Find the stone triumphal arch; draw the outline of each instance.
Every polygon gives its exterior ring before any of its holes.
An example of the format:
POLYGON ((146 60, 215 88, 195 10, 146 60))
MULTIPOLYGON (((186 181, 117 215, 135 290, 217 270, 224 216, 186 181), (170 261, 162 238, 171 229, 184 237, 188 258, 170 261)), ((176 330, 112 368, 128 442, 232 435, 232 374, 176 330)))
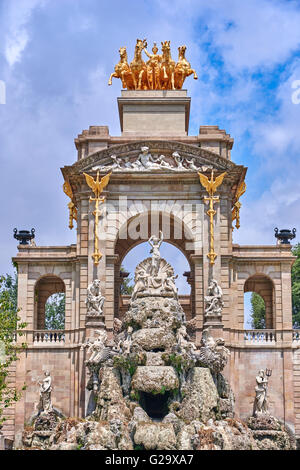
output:
POLYGON ((17 363, 14 373, 16 386, 27 384, 21 400, 10 410, 4 429, 6 436, 17 436, 36 411, 38 396, 37 381, 44 371, 50 371, 55 391, 52 399, 54 408, 66 416, 84 417, 87 412, 90 392, 86 390, 86 350, 81 346, 87 339, 95 337, 95 331, 104 324, 108 335, 112 337, 115 318, 120 319, 124 314, 119 301, 122 274, 120 270, 124 257, 135 246, 162 232, 164 239, 181 250, 191 267, 186 275, 191 288, 190 300, 181 299, 188 320, 192 322, 195 341, 199 344, 203 327, 211 326, 214 337, 223 337, 231 354, 224 372, 235 394, 237 415, 243 418, 251 414, 257 369, 273 369, 272 384, 269 393, 272 412, 300 434, 299 407, 299 383, 295 379, 299 368, 297 336, 293 335, 291 311, 291 267, 294 261, 289 244, 276 244, 269 246, 242 246, 232 243, 233 226, 239 226, 239 200, 247 169, 231 161, 232 137, 217 126, 200 126, 198 135, 188 136, 190 100, 185 89, 122 90, 118 103, 121 131, 121 136, 111 136, 107 126, 92 126, 74 138, 78 157, 74 164, 62 168, 65 192, 68 197, 69 223, 77 233, 76 244, 68 246, 19 245, 14 261, 18 264, 18 302, 22 319, 27 322, 26 335, 27 348, 17 363), (252 290, 263 296, 266 304, 267 329, 259 331, 244 331, 244 294, 252 290), (46 297, 55 292, 66 292, 65 328, 54 334, 44 328, 43 306, 46 297), (223 292, 223 304, 220 315, 206 315, 205 295, 212 280, 216 280, 223 292), (101 318, 88 313, 86 300, 88 287, 96 279, 100 281, 101 294, 104 298, 101 318), (219 185, 210 193, 203 181, 216 181, 220 176, 219 185), (200 182, 199 172, 206 178, 200 182), (213 212, 208 213, 211 203, 213 212))

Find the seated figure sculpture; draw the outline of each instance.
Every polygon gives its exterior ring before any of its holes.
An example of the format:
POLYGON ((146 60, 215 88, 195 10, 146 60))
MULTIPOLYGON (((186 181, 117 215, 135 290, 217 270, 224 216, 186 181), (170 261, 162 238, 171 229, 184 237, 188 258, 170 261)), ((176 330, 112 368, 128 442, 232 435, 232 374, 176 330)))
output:
POLYGON ((101 317, 103 314, 103 306, 105 299, 105 297, 101 295, 100 284, 100 280, 96 279, 91 283, 89 285, 87 291, 87 297, 85 302, 87 307, 87 315, 90 316, 97 317, 101 317))
POLYGON ((218 284, 216 280, 212 279, 209 285, 207 290, 207 294, 204 298, 205 302, 205 316, 221 316, 223 305, 224 307, 223 299, 223 295, 221 287, 218 284))

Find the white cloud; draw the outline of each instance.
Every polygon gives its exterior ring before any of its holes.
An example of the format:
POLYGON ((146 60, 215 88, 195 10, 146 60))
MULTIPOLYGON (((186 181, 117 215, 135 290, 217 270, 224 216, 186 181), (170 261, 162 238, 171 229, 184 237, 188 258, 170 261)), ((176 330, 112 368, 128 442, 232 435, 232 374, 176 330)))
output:
POLYGON ((22 54, 28 43, 30 35, 28 30, 28 26, 33 10, 37 7, 45 4, 45 0, 11 0, 6 2, 5 14, 2 20, 4 28, 4 54, 8 64, 12 67, 13 65, 21 60, 22 54))

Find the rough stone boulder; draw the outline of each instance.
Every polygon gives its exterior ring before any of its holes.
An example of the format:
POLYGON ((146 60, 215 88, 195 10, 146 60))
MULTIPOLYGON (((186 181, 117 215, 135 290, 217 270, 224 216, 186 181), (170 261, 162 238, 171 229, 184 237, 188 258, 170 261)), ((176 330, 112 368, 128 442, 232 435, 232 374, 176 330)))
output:
POLYGON ((139 446, 147 450, 176 450, 176 437, 172 423, 140 423, 136 426, 136 430, 134 434, 134 443, 139 446))
POLYGON ((158 328, 153 328, 141 329, 134 332, 132 336, 133 341, 133 345, 136 345, 140 348, 146 351, 160 350, 163 351, 171 349, 176 343, 176 338, 172 331, 166 330, 163 326, 158 328))
POLYGON ((111 367, 105 367, 102 371, 102 378, 97 401, 96 409, 94 413, 100 420, 107 421, 117 418, 127 422, 131 415, 124 398, 117 370, 111 367))
POLYGON ((139 366, 133 376, 132 381, 132 388, 138 391, 142 391, 148 393, 153 393, 157 394, 162 393, 165 391, 175 390, 179 388, 179 381, 177 375, 174 370, 172 366, 139 366))
POLYGON ((260 413, 255 417, 248 417, 247 424, 251 430, 257 446, 261 450, 294 450, 296 447, 296 443, 294 435, 276 418, 266 413, 260 413))
POLYGON ((177 415, 184 420, 189 422, 200 419, 204 423, 211 418, 215 418, 216 412, 218 411, 219 399, 217 389, 212 377, 210 370, 206 368, 195 367, 192 373, 192 377, 190 383, 187 387, 186 395, 182 401, 180 408, 177 415))

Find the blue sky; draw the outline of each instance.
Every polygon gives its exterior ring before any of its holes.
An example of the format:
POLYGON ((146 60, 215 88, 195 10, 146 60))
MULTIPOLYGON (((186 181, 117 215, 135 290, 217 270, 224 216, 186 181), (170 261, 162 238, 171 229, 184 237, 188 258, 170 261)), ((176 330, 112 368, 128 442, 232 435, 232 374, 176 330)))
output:
MULTIPOLYGON (((75 232, 68 229, 67 199, 61 188, 63 180, 59 168, 76 160, 73 138, 91 125, 109 125, 111 136, 120 134, 116 98, 120 95, 121 83, 116 79, 110 88, 106 83, 118 59, 118 47, 125 45, 131 61, 136 38, 147 38, 149 46, 155 41, 171 40, 174 59, 179 45, 187 44, 187 58, 198 72, 199 80, 187 79, 186 86, 192 99, 190 135, 197 134, 200 125, 218 125, 236 139, 231 156, 234 162, 248 166, 247 191, 242 200, 241 229, 234 232, 234 242, 244 244, 275 244, 274 227, 300 229, 299 219, 300 207, 300 104, 292 103, 293 83, 300 78, 300 5, 299 1, 259 0, 180 0, 123 1, 75 0, 1 0, 0 5, 0 79, 6 84, 6 104, 0 104, 0 149, 1 201, 0 260, 1 272, 11 272, 10 259, 16 252, 16 242, 12 236, 13 228, 36 229, 36 243, 43 245, 61 245, 75 243, 75 232)), ((182 261, 176 261, 171 252, 176 268, 181 269, 182 261)))

